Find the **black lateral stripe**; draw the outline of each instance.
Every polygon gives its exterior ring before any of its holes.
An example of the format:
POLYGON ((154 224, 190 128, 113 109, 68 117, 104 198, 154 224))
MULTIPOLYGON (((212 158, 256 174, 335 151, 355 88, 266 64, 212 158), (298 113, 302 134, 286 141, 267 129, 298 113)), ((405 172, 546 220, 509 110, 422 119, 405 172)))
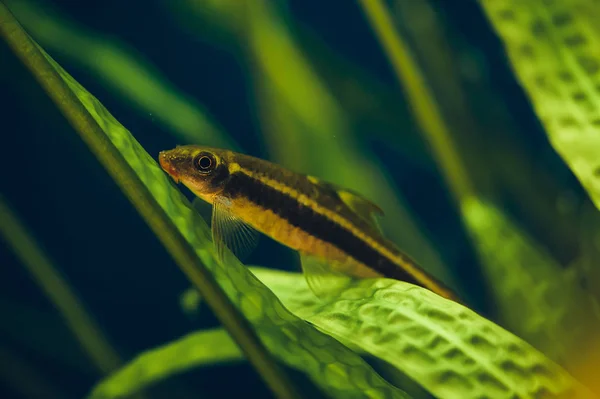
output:
POLYGON ((372 268, 386 277, 397 279, 421 286, 425 286, 410 274, 356 236, 350 231, 304 205, 292 197, 273 188, 241 172, 232 173, 225 187, 225 194, 232 197, 243 196, 258 206, 272 211, 280 217, 311 235, 340 249, 356 260, 372 268))
POLYGON ((250 170, 254 175, 268 176, 269 178, 279 182, 284 182, 293 186, 296 191, 309 196, 313 196, 316 190, 314 186, 305 176, 286 169, 267 161, 260 159, 247 156, 241 156, 235 159, 244 170, 250 170))

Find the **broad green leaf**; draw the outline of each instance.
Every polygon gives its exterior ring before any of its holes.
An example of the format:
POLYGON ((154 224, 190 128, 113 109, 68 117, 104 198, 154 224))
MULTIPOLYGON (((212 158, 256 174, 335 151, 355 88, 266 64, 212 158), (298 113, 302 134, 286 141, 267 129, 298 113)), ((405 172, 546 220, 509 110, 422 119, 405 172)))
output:
POLYGON ((464 202, 462 211, 488 278, 488 283, 497 299, 503 321, 512 330, 530 342, 550 357, 566 365, 573 364, 600 331, 600 324, 594 311, 593 298, 583 290, 571 270, 565 270, 531 238, 519 229, 517 225, 491 205, 479 200, 472 199, 464 202))
MULTIPOLYGON (((276 358, 288 365, 303 371, 331 397, 406 397, 404 393, 385 381, 357 355, 332 338, 318 331, 286 310, 273 293, 258 280, 239 262, 230 261, 225 266, 216 262, 208 227, 158 166, 154 158, 150 156, 124 127, 104 108, 100 102, 82 87, 49 56, 23 33, 6 8, 0 2, 0 32, 33 73, 110 172, 165 245, 181 251, 173 253, 182 269, 199 287, 203 288, 213 296, 204 298, 218 314, 229 309, 218 294, 223 290, 229 300, 244 316, 261 338, 262 342, 276 358), (211 276, 218 282, 219 288, 213 287, 210 279, 203 281, 202 276, 211 276), (188 249, 193 250, 200 262, 189 258, 188 249), (88 121, 91 116, 98 126, 93 126, 88 121), (120 153, 126 164, 113 154, 120 153), (146 200, 148 192, 153 197, 152 201, 146 200), (73 103, 74 95, 80 104, 73 103), (155 226, 163 226, 166 230, 160 230, 155 226), (206 267, 211 274, 203 274, 206 267), (141 187, 134 191, 132 187, 141 187)), ((226 318, 231 334, 237 334, 239 344, 252 345, 241 333, 247 330, 235 319, 235 313, 228 313, 226 318)), ((268 360, 255 345, 252 354, 261 358, 256 364, 268 365, 268 360)), ((268 382, 282 377, 271 369, 268 382)), ((285 381, 274 381, 280 388, 285 381)))
MULTIPOLYGON (((365 352, 382 359, 435 395, 445 398, 516 397, 535 397, 549 395, 579 398, 592 397, 590 393, 561 368, 525 342, 502 328, 460 305, 442 298, 426 290, 398 281, 382 279, 358 281, 338 298, 330 298, 324 302, 317 299, 308 287, 302 274, 251 266, 251 271, 274 292, 290 311, 321 329, 356 347, 358 352, 365 352)), ((139 389, 145 384, 149 373, 161 374, 161 378, 193 367, 236 359, 235 349, 224 332, 214 331, 193 333, 180 340, 142 355, 114 376, 97 387, 95 392, 112 393, 111 398, 126 387, 139 389), (222 356, 215 356, 204 349, 217 341, 224 349, 222 356)))
POLYGON ((96 386, 87 399, 102 399, 127 397, 175 374, 194 368, 220 363, 243 361, 244 357, 239 348, 224 329, 215 329, 191 333, 177 340, 162 346, 143 352, 125 366, 96 386))
POLYGON ((311 293, 301 274, 253 268, 253 272, 276 293, 285 305, 297 315, 312 323, 320 329, 349 342, 369 353, 390 363, 438 397, 463 399, 487 397, 491 398, 540 397, 547 395, 584 398, 593 396, 563 369, 521 339, 463 306, 408 283, 386 279, 375 279, 358 281, 338 297, 322 302, 311 299, 311 293))
MULTIPOLYGON (((595 323, 587 324, 591 300, 578 288, 573 279, 565 279, 561 267, 528 240, 498 212, 475 199, 478 193, 467 168, 457 149, 441 110, 406 42, 396 30, 387 7, 381 0, 362 0, 361 4, 388 56, 400 83, 404 86, 424 135, 432 145, 432 149, 457 203, 460 207, 463 218, 480 254, 492 288, 503 311, 503 315, 510 327, 535 342, 538 347, 548 350, 551 356, 558 358, 567 354, 571 356, 587 344, 596 331, 595 323), (573 324, 579 325, 581 329, 572 328, 573 324)), ((517 2, 488 1, 501 7, 517 2)), ((521 8, 540 2, 535 0, 531 2, 518 2, 521 8)), ((506 6, 506 14, 511 13, 510 6, 506 6)), ((538 62, 536 66, 543 67, 543 63, 538 62)))
POLYGON ((554 148, 563 158, 586 189, 596 206, 600 209, 600 30, 597 25, 600 18, 600 8, 595 0, 546 1, 542 0, 503 0, 479 0, 492 24, 503 41, 515 74, 529 96, 554 148))
POLYGON ((559 394, 573 391, 577 397, 591 397, 590 393, 561 368, 532 347, 514 335, 462 306, 407 283, 390 280, 367 280, 357 283, 338 298, 324 302, 319 301, 309 289, 303 275, 252 266, 251 271, 264 283, 277 294, 287 308, 324 331, 330 333, 368 353, 385 360, 433 393, 445 398, 496 397, 533 397, 544 392, 559 394))

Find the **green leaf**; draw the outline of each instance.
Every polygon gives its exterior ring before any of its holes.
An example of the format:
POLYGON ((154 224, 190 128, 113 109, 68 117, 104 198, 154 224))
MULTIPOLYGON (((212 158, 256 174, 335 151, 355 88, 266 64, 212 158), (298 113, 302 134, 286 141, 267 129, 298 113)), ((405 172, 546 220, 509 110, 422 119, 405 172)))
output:
MULTIPOLYGON (((502 328, 460 305, 442 298, 428 291, 406 283, 387 279, 365 280, 356 283, 339 297, 322 302, 315 297, 302 274, 251 266, 252 273, 277 294, 279 298, 290 311, 324 331, 353 346, 360 352, 365 352, 384 360, 437 396, 447 398, 510 397, 535 397, 544 393, 565 396, 570 393, 576 398, 592 397, 590 393, 561 368, 525 342, 502 328)), ((193 333, 179 341, 151 351, 135 360, 112 378, 97 387, 94 393, 114 393, 127 387, 141 388, 146 382, 148 373, 162 374, 161 378, 199 365, 236 359, 235 349, 224 333, 216 331, 193 333), (218 341, 225 353, 220 357, 215 356, 204 349, 218 341)))
POLYGON ((287 312, 274 295, 248 272, 241 263, 230 261, 225 268, 216 263, 209 236, 209 229, 200 217, 183 200, 183 196, 176 190, 156 163, 139 145, 126 129, 121 126, 98 101, 77 84, 69 75, 61 70, 61 75, 111 139, 113 143, 123 154, 189 243, 195 248, 197 253, 214 275, 229 297, 256 329, 270 351, 282 361, 307 373, 331 395, 346 397, 361 397, 365 394, 377 396, 383 393, 387 395, 401 397, 402 393, 385 382, 359 357, 330 338, 320 333, 287 312), (364 376, 364 381, 353 380, 354 375, 364 376), (322 369, 329 370, 336 376, 323 374, 322 369))
POLYGON ((97 369, 103 373, 109 373, 122 364, 119 354, 113 348, 97 323, 89 313, 74 291, 55 266, 50 258, 19 219, 0 193, 0 236, 12 250, 30 275, 32 279, 40 288, 61 316, 75 339, 97 369))
POLYGON ((87 399, 98 399, 128 397, 133 394, 172 375, 197 367, 221 363, 245 360, 244 356, 235 343, 223 328, 191 333, 177 340, 157 348, 152 349, 140 354, 134 359, 111 376, 97 385, 87 399))
POLYGON ((300 49, 275 3, 263 0, 258 0, 245 7, 248 30, 239 39, 251 50, 255 86, 254 90, 261 117, 262 129, 273 159, 290 168, 310 174, 362 194, 384 210, 385 215, 379 222, 384 231, 424 268, 453 288, 457 285, 451 273, 424 234, 392 180, 369 146, 357 139, 348 121, 349 117, 300 49))
POLYGON ((539 397, 547 394, 577 397, 592 397, 590 392, 570 376, 566 371, 519 338, 461 305, 438 296, 429 291, 407 283, 386 279, 374 279, 358 281, 338 297, 322 302, 313 299, 302 275, 252 267, 253 273, 275 292, 286 306, 297 315, 312 323, 320 329, 351 343, 371 354, 388 362, 437 396, 445 398, 518 397, 539 397))
POLYGON ((77 24, 50 7, 42 7, 26 0, 7 0, 6 4, 35 39, 48 50, 65 57, 71 62, 84 68, 95 75, 101 83, 116 93, 115 99, 126 102, 144 116, 150 115, 183 142, 197 142, 217 147, 236 148, 236 143, 221 130, 196 101, 180 91, 152 65, 150 61, 145 59, 132 48, 77 24))
POLYGON ((600 15, 597 2, 590 0, 556 1, 530 0, 526 1, 516 0, 480 0, 484 10, 503 42, 516 75, 532 102, 538 116, 546 129, 550 142, 578 178, 598 208, 600 208, 600 113, 600 31, 597 26, 600 15))
POLYGON ((574 267, 564 269, 532 239, 494 207, 479 200, 471 200, 465 202, 462 210, 480 258, 497 301, 503 323, 509 328, 568 369, 587 386, 595 386, 596 377, 590 374, 588 364, 600 364, 600 352, 595 344, 600 330, 600 324, 594 296, 582 289, 578 270, 574 267))
POLYGON ((479 200, 472 199, 464 203, 462 211, 488 278, 490 286, 497 300, 501 317, 506 326, 530 342, 548 356, 567 366, 572 366, 579 362, 581 356, 600 331, 600 322, 594 310, 594 298, 581 288, 578 280, 571 269, 564 270, 541 246, 519 229, 517 225, 491 205, 479 200))
POLYGON ((275 296, 240 263, 232 261, 225 266, 216 262, 208 227, 163 172, 155 161, 111 114, 23 32, 8 10, 0 2, 0 33, 41 84, 139 211, 161 241, 171 253, 181 268, 198 288, 204 298, 272 388, 281 396, 293 396, 288 383, 264 352, 261 343, 278 359, 288 365, 304 372, 330 396, 347 398, 360 397, 406 397, 404 393, 385 381, 357 355, 332 338, 320 332, 287 311, 275 296), (231 305, 245 316, 245 320, 239 318, 231 305), (253 339, 255 330, 260 337, 260 344, 253 339))

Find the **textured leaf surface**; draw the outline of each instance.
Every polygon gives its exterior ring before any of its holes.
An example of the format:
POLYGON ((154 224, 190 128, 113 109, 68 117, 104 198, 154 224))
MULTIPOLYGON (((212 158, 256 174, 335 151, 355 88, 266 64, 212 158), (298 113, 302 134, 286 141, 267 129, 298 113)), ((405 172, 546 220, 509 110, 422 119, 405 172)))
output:
MULTIPOLYGON (((579 398, 592 397, 588 392, 562 369, 519 338, 462 306, 446 300, 418 287, 392 280, 366 280, 355 285, 340 297, 328 302, 319 301, 308 287, 303 275, 252 266, 251 271, 265 284, 276 293, 289 310, 323 330, 356 347, 358 352, 367 352, 384 360, 437 396, 445 398, 481 398, 544 397, 543 395, 579 398)), ((120 381, 125 386, 135 385, 137 390, 150 380, 139 377, 151 373, 160 373, 161 378, 199 365, 235 359, 235 346, 224 332, 216 331, 192 333, 178 341, 142 355, 114 377, 98 387, 95 392, 111 392, 113 398, 120 381), (205 350, 206 346, 217 343, 223 347, 220 356, 205 350), (175 358, 180 367, 166 367, 156 364, 175 358)))
POLYGON ((543 0, 479 0, 504 43, 515 73, 529 96, 554 148, 562 156, 586 189, 598 208, 600 208, 600 30, 597 25, 600 18, 600 9, 596 0, 547 1, 543 0))
POLYGON ((313 299, 302 275, 295 273, 275 272, 268 269, 252 268, 253 272, 276 293, 288 308, 320 329, 351 343, 393 365, 440 398, 513 398, 562 397, 583 398, 592 397, 590 393, 571 377, 566 371, 519 338, 461 305, 440 297, 427 290, 403 282, 385 279, 365 280, 357 282, 337 298, 322 303, 313 299))
POLYGON ((269 350, 281 361, 306 373, 329 394, 336 397, 406 397, 404 393, 385 381, 357 355, 330 337, 321 333, 287 311, 273 294, 241 264, 232 260, 224 267, 215 262, 209 230, 205 223, 187 203, 182 195, 173 185, 154 160, 119 122, 104 108, 100 102, 83 88, 53 60, 44 53, 49 61, 106 134, 112 143, 123 155, 131 167, 155 198, 159 205, 169 216, 184 237, 196 250, 197 254, 214 275, 231 300, 252 324, 269 350))

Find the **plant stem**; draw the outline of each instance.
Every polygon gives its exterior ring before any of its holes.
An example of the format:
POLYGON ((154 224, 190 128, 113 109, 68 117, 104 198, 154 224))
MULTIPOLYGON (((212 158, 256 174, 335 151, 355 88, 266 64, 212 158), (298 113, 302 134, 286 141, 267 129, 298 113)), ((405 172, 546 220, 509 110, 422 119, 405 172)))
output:
POLYGON ((98 369, 104 374, 108 374, 116 369, 121 365, 121 361, 117 353, 111 346, 91 316, 86 312, 85 308, 40 247, 14 214, 0 194, 0 234, 11 248, 31 275, 60 313, 84 350, 98 369))
POLYGON ((458 203, 475 194, 475 190, 470 181, 465 167, 454 144, 443 118, 442 113, 415 60, 412 56, 408 46, 397 32, 391 19, 388 11, 381 0, 360 0, 364 12, 389 58, 399 83, 403 85, 407 96, 412 105, 414 114, 423 134, 429 142, 442 172, 445 176, 451 192, 458 203))

